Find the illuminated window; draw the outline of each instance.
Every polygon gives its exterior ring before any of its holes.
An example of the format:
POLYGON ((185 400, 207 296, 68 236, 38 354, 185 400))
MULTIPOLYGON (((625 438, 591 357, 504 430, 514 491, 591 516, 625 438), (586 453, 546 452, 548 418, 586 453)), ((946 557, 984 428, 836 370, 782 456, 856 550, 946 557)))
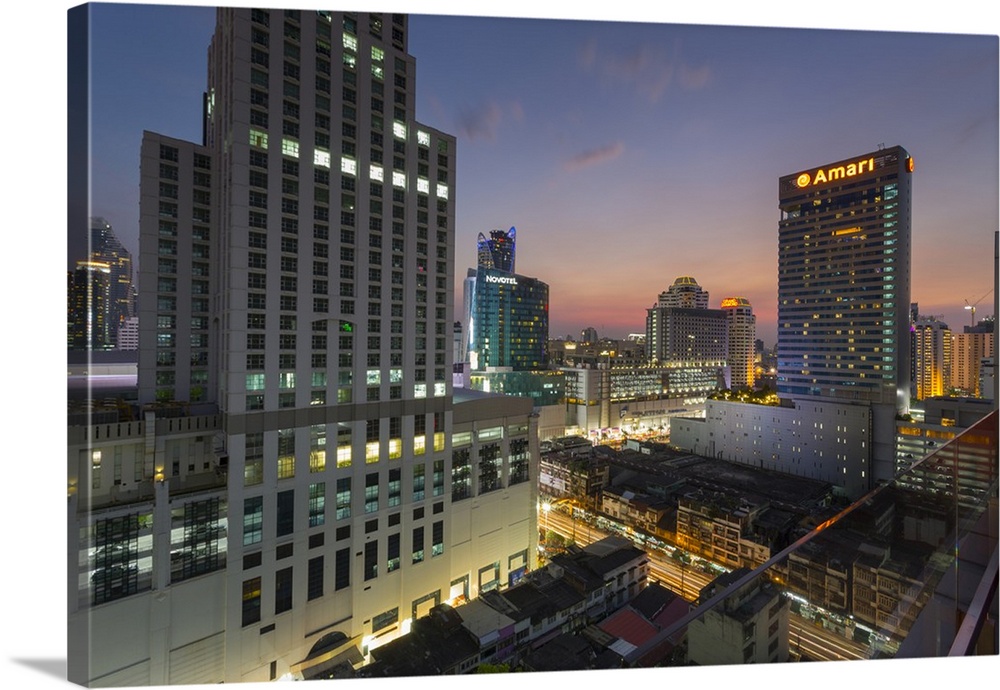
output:
POLYGON ((406 183, 405 173, 399 172, 393 172, 392 182, 394 187, 405 189, 406 183))
POLYGON ((427 398, 427 387, 425 383, 418 383, 414 385, 414 398, 427 398))
POLYGON ((441 184, 437 184, 436 194, 438 198, 444 199, 448 200, 448 189, 447 185, 441 184))
POLYGON ((343 48, 353 51, 357 51, 358 43, 357 38, 347 33, 343 33, 343 48))
POLYGON ((295 158, 299 158, 299 143, 296 141, 287 138, 282 140, 282 154, 295 158))
POLYGON ((250 391, 259 390, 263 390, 265 385, 265 374, 261 373, 246 374, 246 390, 250 391))
POLYGON ((366 381, 367 385, 371 386, 376 385, 380 385, 380 370, 374 369, 369 369, 366 373, 366 381))
POLYGON ((354 159, 347 157, 342 157, 341 164, 341 172, 353 176, 357 174, 357 163, 354 159))
POLYGON ((373 62, 383 62, 384 58, 384 50, 376 46, 372 46, 371 51, 371 58, 373 62))
POLYGON ((421 193, 428 194, 429 192, 429 180, 422 178, 418 178, 417 183, 417 191, 421 193))
POLYGON ((314 150, 314 164, 317 166, 329 169, 331 165, 331 156, 329 152, 319 148, 314 150))
POLYGON ((370 165, 370 179, 374 181, 383 181, 384 177, 383 168, 377 165, 370 165))
POLYGON ((249 141, 250 145, 266 150, 269 146, 267 141, 268 137, 267 133, 257 130, 251 129, 249 141))
POLYGON ((312 425, 310 428, 310 472, 321 472, 325 470, 326 466, 326 426, 322 424, 318 425, 312 425))
POLYGON ((430 135, 426 132, 418 130, 417 135, 417 141, 419 145, 426 146, 430 146, 430 135))
POLYGON ((394 120, 393 125, 393 134, 396 138, 405 140, 406 136, 406 126, 402 123, 394 120))
POLYGON ((278 479, 294 477, 295 471, 295 434, 294 429, 278 429, 278 449, 277 453, 278 471, 278 479))
POLYGON ((400 438, 393 438, 389 440, 388 447, 389 459, 397 459, 401 457, 402 453, 402 443, 400 438))

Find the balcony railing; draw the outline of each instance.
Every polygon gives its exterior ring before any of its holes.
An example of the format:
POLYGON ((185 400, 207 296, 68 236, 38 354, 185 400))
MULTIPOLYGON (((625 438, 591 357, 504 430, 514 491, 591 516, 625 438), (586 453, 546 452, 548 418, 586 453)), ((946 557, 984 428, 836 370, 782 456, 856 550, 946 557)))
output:
POLYGON ((758 629, 777 631, 758 639, 752 662, 837 659, 911 658, 997 654, 997 596, 998 414, 995 410, 956 437, 834 516, 756 569, 731 572, 710 594, 707 587, 689 614, 628 655, 630 665, 710 664, 745 661, 742 647, 726 657, 726 625, 756 617, 758 629), (831 562, 837 561, 837 576, 820 583, 819 573, 830 574, 831 562), (676 640, 685 640, 667 657, 660 652, 676 640), (770 617, 787 617, 776 626, 770 617))

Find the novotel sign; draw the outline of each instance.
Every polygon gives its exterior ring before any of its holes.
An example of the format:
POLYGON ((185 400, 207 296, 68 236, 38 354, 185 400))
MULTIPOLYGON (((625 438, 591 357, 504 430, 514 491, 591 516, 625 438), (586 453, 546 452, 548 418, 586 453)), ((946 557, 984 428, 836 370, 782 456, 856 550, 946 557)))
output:
POLYGON ((798 175, 796 179, 796 186, 802 188, 848 178, 874 171, 875 161, 874 156, 869 158, 840 165, 817 169, 813 174, 805 172, 798 175))
POLYGON ((516 278, 511 276, 501 276, 488 274, 484 276, 487 283, 496 283, 501 284, 516 285, 518 284, 516 278))

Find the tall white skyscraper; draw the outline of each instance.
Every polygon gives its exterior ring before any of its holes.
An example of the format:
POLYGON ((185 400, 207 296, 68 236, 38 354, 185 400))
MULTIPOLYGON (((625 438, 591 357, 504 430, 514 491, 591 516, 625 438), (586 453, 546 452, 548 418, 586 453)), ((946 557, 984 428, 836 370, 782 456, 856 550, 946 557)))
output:
POLYGON ((337 658, 358 665, 369 649, 393 638, 439 603, 475 597, 536 565, 537 434, 529 400, 483 396, 455 400, 452 395, 455 181, 456 139, 414 119, 416 62, 407 51, 408 18, 401 14, 220 8, 209 52, 204 143, 187 142, 146 131, 141 158, 139 397, 142 420, 98 431, 73 430, 79 452, 70 452, 70 544, 78 543, 78 596, 70 615, 72 655, 87 654, 88 664, 74 666, 71 676, 87 683, 128 685, 251 681, 311 677, 337 658), (102 638, 90 630, 116 630, 102 638))

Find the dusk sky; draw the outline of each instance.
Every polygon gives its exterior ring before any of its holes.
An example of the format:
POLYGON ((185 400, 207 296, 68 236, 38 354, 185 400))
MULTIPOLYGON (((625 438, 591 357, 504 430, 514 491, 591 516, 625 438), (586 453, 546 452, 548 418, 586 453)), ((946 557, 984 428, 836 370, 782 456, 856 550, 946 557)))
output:
MULTIPOLYGON (((417 119, 457 137, 456 315, 461 313, 461 281, 474 262, 477 233, 517 227, 517 273, 539 278, 550 285, 550 336, 559 338, 593 325, 601 335, 616 337, 644 330, 645 311, 678 275, 692 275, 710 294, 710 307, 729 296, 748 297, 758 317, 758 334, 770 346, 776 341, 777 177, 898 144, 914 157, 912 296, 924 314, 939 315, 956 331, 971 321, 964 301, 979 302, 977 318, 993 314, 993 232, 998 228, 998 45, 996 36, 706 26, 651 23, 412 15, 408 50, 416 59, 417 119)), ((206 54, 215 19, 211 7, 95 5, 93 17, 93 214, 107 218, 128 248, 137 254, 139 148, 143 129, 200 142, 200 98, 206 84, 206 54)))

